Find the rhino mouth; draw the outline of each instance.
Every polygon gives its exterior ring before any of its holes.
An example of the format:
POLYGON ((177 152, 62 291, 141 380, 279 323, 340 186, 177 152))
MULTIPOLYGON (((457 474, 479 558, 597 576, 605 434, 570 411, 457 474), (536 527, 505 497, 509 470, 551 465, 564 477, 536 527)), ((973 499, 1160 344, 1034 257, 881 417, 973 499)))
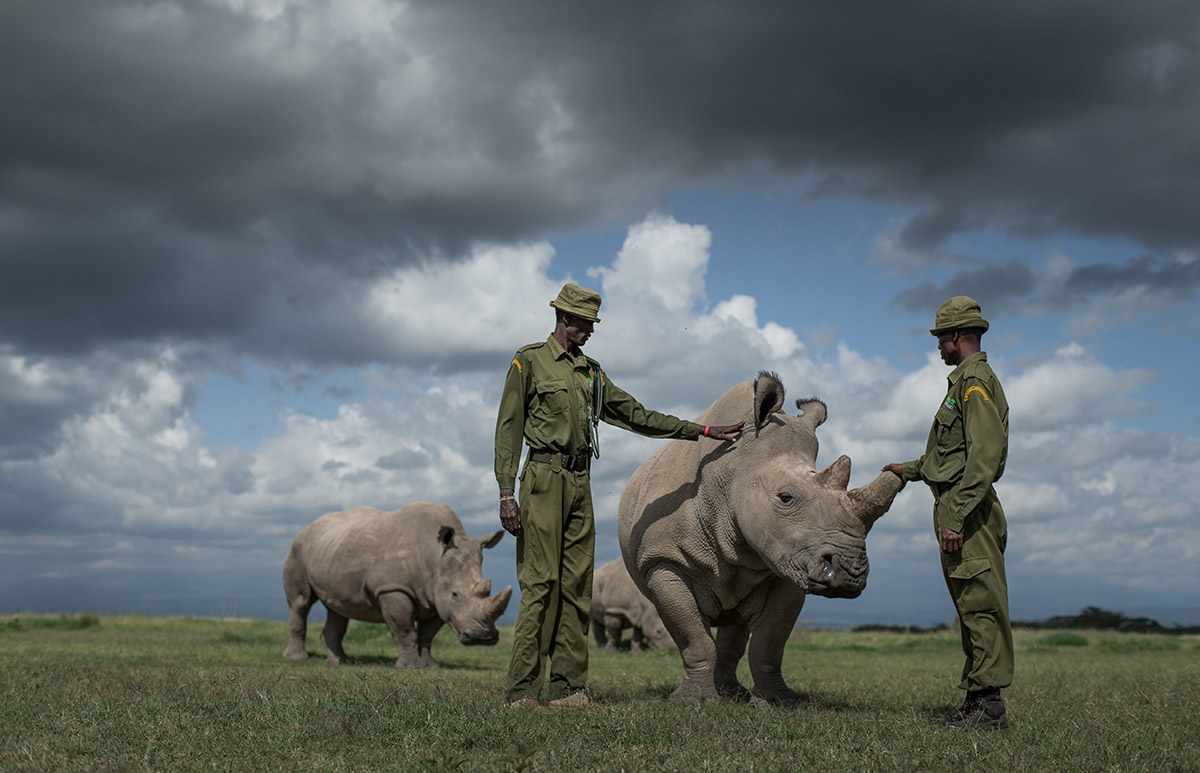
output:
POLYGON ((830 552, 824 552, 809 562, 806 577, 810 593, 828 598, 854 598, 860 595, 865 587, 869 566, 865 554, 848 557, 830 552))
POLYGON ((498 642, 499 638, 499 634, 497 630, 477 632, 459 632, 458 636, 461 644, 469 646, 480 646, 492 645, 498 642))

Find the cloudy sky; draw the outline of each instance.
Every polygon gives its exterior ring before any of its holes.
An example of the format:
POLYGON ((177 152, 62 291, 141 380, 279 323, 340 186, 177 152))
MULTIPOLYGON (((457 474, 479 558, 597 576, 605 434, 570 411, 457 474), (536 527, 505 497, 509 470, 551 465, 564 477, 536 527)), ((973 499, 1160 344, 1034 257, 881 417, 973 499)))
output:
MULTIPOLYGON (((947 376, 928 331, 937 303, 960 292, 977 297, 993 327, 983 342, 1011 400, 1010 464, 998 490, 1010 519, 1009 568, 1013 617, 1034 620, 1092 605, 1177 623, 1200 623, 1200 409, 1197 404, 1200 261, 1200 20, 1192 2, 1018 1, 986 5, 943 0, 855 5, 809 2, 399 2, 387 0, 5 0, 0 18, 0 609, 287 617, 279 575, 291 538, 320 513, 366 504, 391 509, 419 499, 450 504, 476 536, 499 528, 491 444, 501 381, 514 349, 550 333, 550 300, 568 279, 603 292, 602 322, 588 348, 615 381, 651 407, 689 417, 763 367, 780 372, 791 398, 817 394, 829 404, 819 464, 850 454, 857 487, 884 464, 919 456, 947 376)), ((871 581, 859 600, 810 600, 801 623, 944 623, 953 614, 938 569, 927 488, 909 485, 870 535, 871 581)), ((624 480, 660 444, 605 427, 593 484, 598 516, 597 562, 617 556, 615 513, 624 480)), ((495 584, 515 583, 511 537, 484 559, 495 584)))

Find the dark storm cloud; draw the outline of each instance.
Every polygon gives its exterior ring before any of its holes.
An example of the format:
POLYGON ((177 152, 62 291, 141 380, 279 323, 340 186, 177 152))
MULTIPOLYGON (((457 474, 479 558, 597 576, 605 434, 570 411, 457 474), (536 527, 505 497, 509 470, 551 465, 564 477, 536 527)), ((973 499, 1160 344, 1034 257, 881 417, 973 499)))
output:
MULTIPOLYGON (((1193 208, 1200 192, 1200 145, 1195 142, 1199 67, 1191 2, 1019 2, 985 5, 939 0, 854 7, 831 3, 370 3, 292 2, 273 16, 202 0, 9 0, 0 7, 0 135, 0 338, 23 351, 83 353, 116 341, 217 340, 260 356, 360 363, 380 357, 353 302, 372 279, 397 266, 455 255, 473 240, 532 238, 551 231, 629 223, 672 188, 715 183, 751 168, 816 179, 813 190, 903 203, 921 212, 899 236, 902 247, 934 251, 949 235, 986 226, 1031 234, 1053 229, 1126 237, 1154 251, 1200 248, 1193 208), (347 20, 374 13, 373 25, 347 20)), ((1008 269, 1008 293, 1021 291, 1019 271, 1008 269)))
POLYGON ((1030 267, 1015 261, 1001 264, 992 264, 973 270, 960 272, 943 283, 937 283, 927 280, 897 295, 892 302, 893 306, 911 312, 926 315, 949 297, 956 295, 968 295, 979 301, 987 310, 1010 308, 1028 296, 1035 289, 1037 276, 1030 267))
POLYGON ((980 268, 959 272, 940 283, 927 280, 895 296, 891 305, 910 312, 924 314, 950 296, 962 294, 976 298, 987 309, 1041 314, 1051 311, 1063 312, 1085 307, 1096 297, 1111 297, 1136 291, 1137 303, 1144 306, 1155 300, 1166 302, 1194 300, 1200 288, 1200 260, 1183 261, 1144 256, 1118 264, 1100 264, 1075 266, 1051 281, 1039 275, 1032 266, 1013 261, 986 265, 980 268))

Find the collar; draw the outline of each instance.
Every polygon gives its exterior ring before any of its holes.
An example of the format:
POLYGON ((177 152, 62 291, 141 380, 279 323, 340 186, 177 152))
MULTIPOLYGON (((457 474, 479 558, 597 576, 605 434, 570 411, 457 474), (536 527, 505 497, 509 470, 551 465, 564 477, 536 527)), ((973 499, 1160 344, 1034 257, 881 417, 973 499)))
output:
POLYGON ((963 375, 967 367, 979 361, 986 362, 986 352, 981 351, 970 355, 966 358, 951 372, 947 378, 950 385, 955 384, 963 375))
POLYGON ((587 358, 582 352, 577 356, 572 358, 553 336, 552 334, 547 337, 547 343, 555 360, 565 360, 577 367, 588 362, 587 358))

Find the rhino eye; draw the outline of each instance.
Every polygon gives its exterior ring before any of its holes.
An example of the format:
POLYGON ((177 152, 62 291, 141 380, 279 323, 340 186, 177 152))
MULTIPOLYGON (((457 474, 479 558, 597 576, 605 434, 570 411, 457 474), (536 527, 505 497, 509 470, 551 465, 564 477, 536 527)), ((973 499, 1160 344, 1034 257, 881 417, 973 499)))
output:
POLYGON ((790 493, 786 492, 780 492, 777 496, 780 502, 785 505, 789 505, 794 501, 794 497, 790 493))

